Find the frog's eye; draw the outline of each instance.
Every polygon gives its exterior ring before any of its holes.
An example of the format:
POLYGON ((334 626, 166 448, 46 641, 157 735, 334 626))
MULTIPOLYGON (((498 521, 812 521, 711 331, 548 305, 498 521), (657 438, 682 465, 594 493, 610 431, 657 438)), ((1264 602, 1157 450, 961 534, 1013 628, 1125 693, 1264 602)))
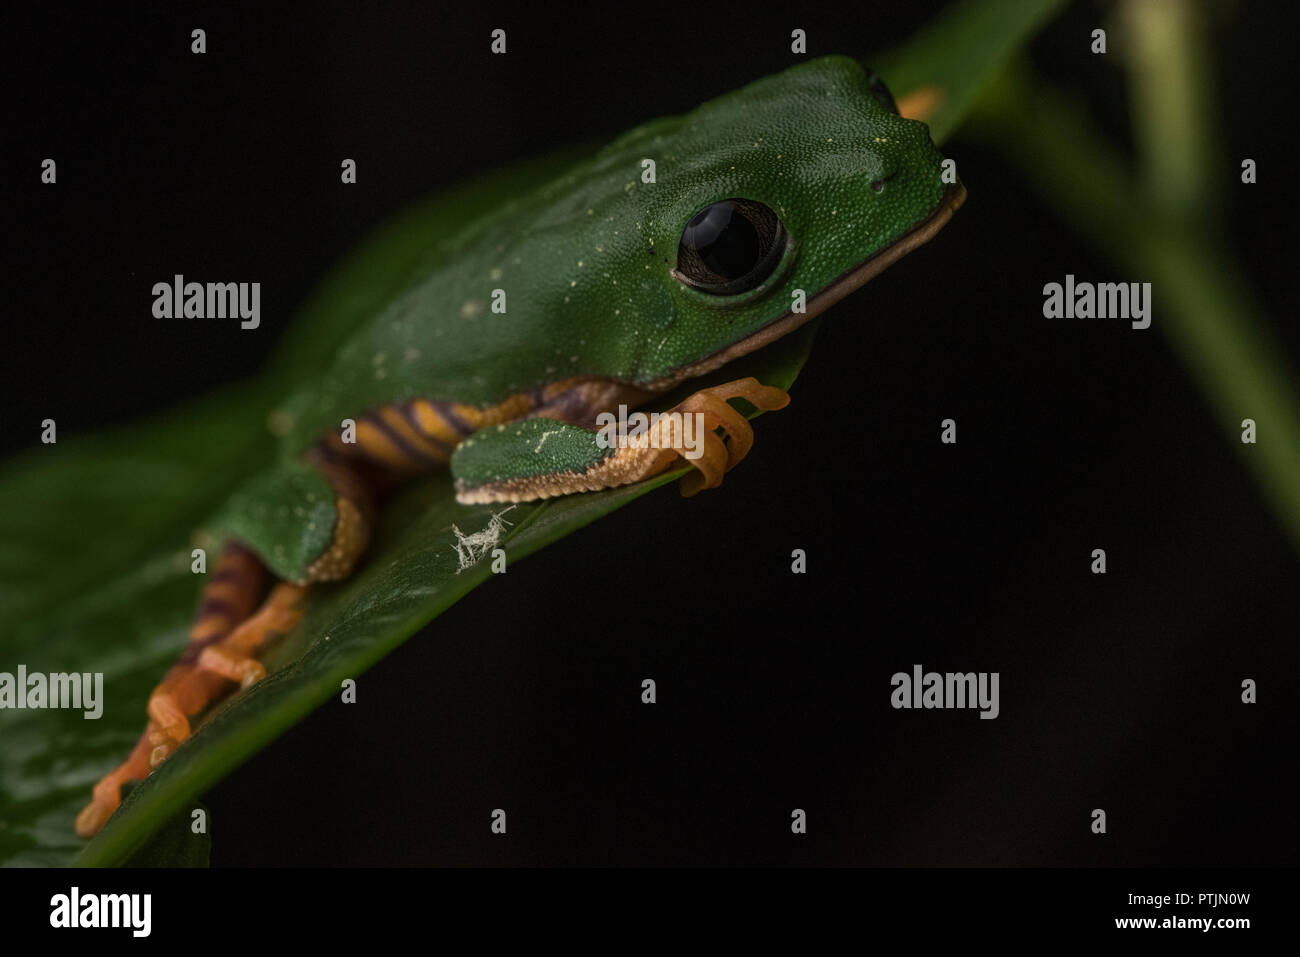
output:
POLYGON ((780 260, 786 243, 785 229, 774 211, 758 201, 737 198, 715 202, 696 213, 685 226, 680 241, 674 275, 686 284, 703 292, 716 295, 732 295, 749 291, 769 277, 780 260))
POLYGON ((870 90, 874 98, 886 109, 895 114, 899 114, 899 109, 890 91, 883 81, 874 70, 868 70, 868 81, 870 90))

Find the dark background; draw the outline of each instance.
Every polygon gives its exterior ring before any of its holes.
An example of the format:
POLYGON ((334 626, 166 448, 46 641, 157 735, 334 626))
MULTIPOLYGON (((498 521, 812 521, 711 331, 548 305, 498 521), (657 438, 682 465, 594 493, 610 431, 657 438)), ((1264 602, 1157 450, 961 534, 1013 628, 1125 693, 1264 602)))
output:
MULTIPOLYGON (((1041 289, 1048 280, 1143 280, 1095 257, 1017 179, 997 153, 959 136, 948 144, 971 198, 941 236, 829 313, 788 409, 758 421, 756 450, 719 491, 686 501, 665 489, 544 550, 473 593, 360 679, 358 705, 329 704, 209 793, 215 865, 393 863, 1147 865, 1294 863, 1300 841, 1294 801, 1297 556, 1162 335, 1159 288, 1153 329, 1139 334, 1120 321, 1045 322, 1041 289), (891 710, 889 676, 918 663, 937 671, 1000 671, 1002 713, 891 710), (940 446, 938 422, 957 418, 960 444, 940 446), (509 837, 488 833, 494 807, 509 811, 509 837), (1239 703, 1242 678, 1259 680, 1260 704, 1239 703), (809 834, 789 834, 792 807, 808 810, 809 834), (809 574, 790 574, 790 549, 808 550, 809 574), (1088 573, 1092 548, 1107 549, 1109 574, 1088 573), (639 704, 642 678, 657 679, 659 704, 639 704), (1107 809, 1109 834, 1089 833, 1093 807, 1107 809)), ((412 200, 478 172, 673 113, 790 64, 789 30, 807 29, 811 55, 886 50, 924 23, 943 4, 894 2, 822 9, 651 5, 634 11, 385 6, 381 14, 324 7, 25 13, 6 30, 11 115, 2 150, 8 272, 4 452, 33 446, 41 418, 56 417, 62 438, 135 418, 256 373, 310 290, 349 247, 412 200), (153 320, 151 283, 176 273, 262 281, 262 328, 153 320), (58 158, 58 188, 38 185, 42 157, 58 158), (359 185, 338 184, 342 157, 359 159, 359 185), (489 31, 507 28, 510 53, 488 56, 489 31), (189 30, 207 29, 208 54, 191 56, 189 30)), ((1269 316, 1290 316, 1296 299, 1290 24, 1265 3, 1216 6, 1213 70, 1227 159, 1256 158, 1261 183, 1243 188, 1230 167, 1223 189, 1230 235, 1269 316)), ((1106 6, 1076 3, 1032 47, 1040 72, 1077 94, 1080 110, 1123 146, 1129 137, 1121 61, 1087 53, 1088 32, 1106 22, 1106 6)), ((1300 356, 1295 326, 1278 324, 1293 369, 1300 356)))

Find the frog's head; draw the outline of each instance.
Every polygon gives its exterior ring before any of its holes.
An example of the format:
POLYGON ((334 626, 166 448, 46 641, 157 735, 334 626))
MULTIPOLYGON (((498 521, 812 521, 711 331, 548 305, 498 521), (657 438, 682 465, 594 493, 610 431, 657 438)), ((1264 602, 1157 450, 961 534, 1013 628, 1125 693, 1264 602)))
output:
POLYGON ((847 57, 829 57, 787 70, 712 101, 685 116, 644 127, 605 152, 625 163, 632 154, 658 158, 655 186, 636 185, 635 227, 650 255, 641 289, 661 303, 640 337, 636 380, 667 384, 708 372, 789 332, 851 292, 939 231, 965 196, 963 186, 942 181, 943 161, 923 123, 902 118, 882 81, 847 57), (792 309, 802 289, 804 312, 792 309))

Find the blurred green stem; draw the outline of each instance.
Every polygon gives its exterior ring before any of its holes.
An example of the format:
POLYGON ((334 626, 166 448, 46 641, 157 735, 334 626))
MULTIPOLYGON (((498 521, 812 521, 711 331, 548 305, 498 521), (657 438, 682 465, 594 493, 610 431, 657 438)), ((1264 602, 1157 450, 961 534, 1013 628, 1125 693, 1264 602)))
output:
POLYGON ((1130 74, 1133 129, 1144 177, 1143 187, 1152 206, 1165 217, 1200 225, 1216 212, 1211 198, 1219 194, 1211 187, 1213 152, 1211 134, 1214 106, 1209 75, 1211 60, 1205 41, 1205 12, 1202 4, 1188 0, 1127 0, 1118 8, 1123 32, 1119 42, 1130 74))
MULTIPOLYGON (((1256 476, 1296 547, 1300 549, 1300 402, 1281 347, 1269 331, 1231 254, 1213 231, 1188 229, 1184 219, 1150 200, 1099 131, 1083 118, 1083 110, 1020 69, 1004 72, 977 105, 970 129, 996 147, 1070 224, 1110 259, 1131 271, 1122 278, 1153 282, 1154 325, 1162 329, 1206 396, 1222 430, 1256 476), (1241 442, 1242 419, 1253 418, 1258 426, 1257 445, 1241 442)), ((1180 190, 1191 188, 1192 178, 1180 180, 1180 190)), ((1168 145, 1155 144, 1152 152, 1170 149, 1168 145)))

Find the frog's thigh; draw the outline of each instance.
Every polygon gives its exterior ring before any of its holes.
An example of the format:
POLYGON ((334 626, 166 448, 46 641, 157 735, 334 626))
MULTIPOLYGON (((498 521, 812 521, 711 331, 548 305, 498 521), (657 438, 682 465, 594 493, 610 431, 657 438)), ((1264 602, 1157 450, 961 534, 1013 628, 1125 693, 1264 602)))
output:
POLYGON ((664 415, 637 443, 609 449, 596 432, 545 418, 528 419, 482 430, 461 444, 450 462, 459 501, 464 504, 531 500, 604 489, 641 481, 672 467, 680 457, 696 469, 684 478, 681 491, 686 495, 721 484, 724 473, 745 457, 753 443, 753 431, 744 417, 725 400, 742 397, 762 410, 780 409, 790 398, 781 390, 765 386, 750 377, 699 391, 664 415), (691 443, 683 442, 683 415, 699 413, 702 425, 691 443), (698 454, 686 454, 692 445, 698 454))
POLYGON ((240 542, 255 552, 278 579, 299 583, 345 579, 368 543, 373 509, 368 490, 348 463, 333 461, 316 449, 304 461, 284 462, 249 480, 229 501, 208 527, 212 536, 240 542))

